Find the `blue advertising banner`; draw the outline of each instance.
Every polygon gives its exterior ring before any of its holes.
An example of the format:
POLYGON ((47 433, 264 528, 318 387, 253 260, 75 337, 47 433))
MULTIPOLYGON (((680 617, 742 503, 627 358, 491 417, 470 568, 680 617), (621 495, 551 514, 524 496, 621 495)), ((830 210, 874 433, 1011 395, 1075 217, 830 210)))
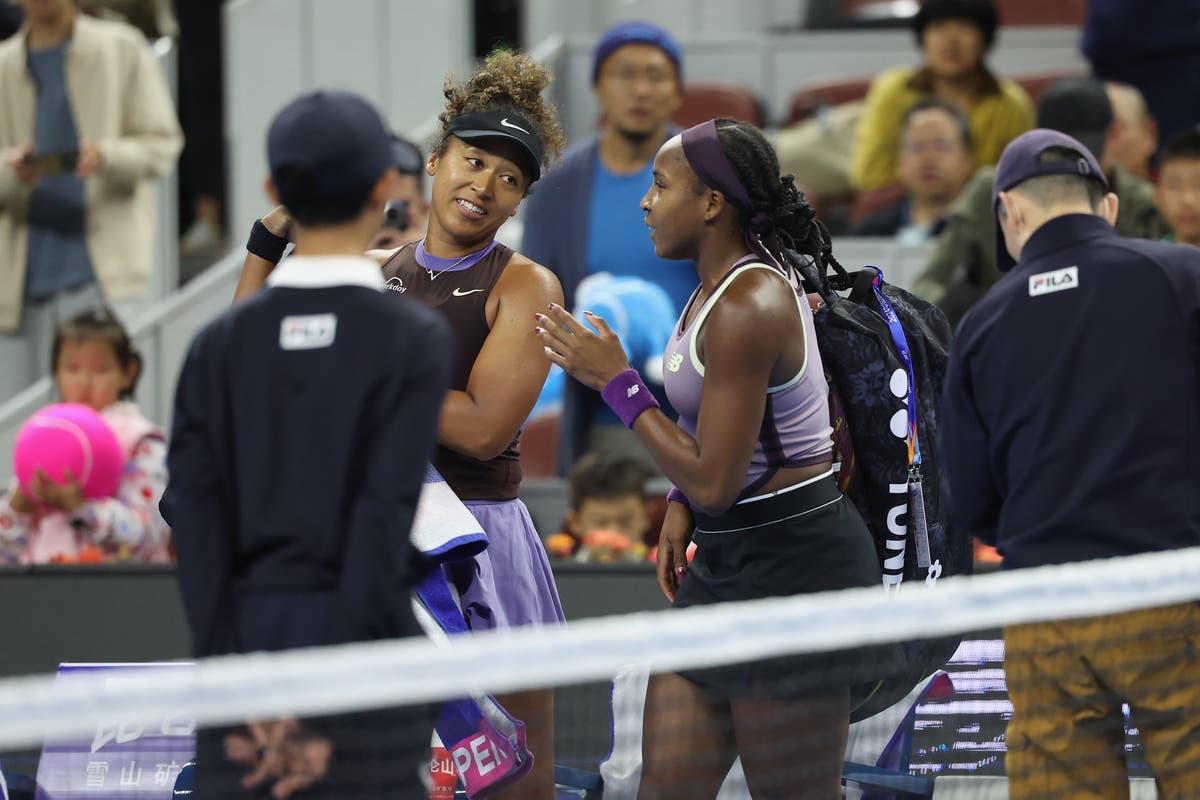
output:
MULTIPOLYGON (((72 800, 86 798, 93 800, 170 800, 176 779, 183 766, 193 758, 195 747, 195 720, 168 713, 149 724, 136 724, 127 720, 113 719, 99 726, 91 736, 44 742, 38 768, 36 800, 72 800)), ((56 684, 60 686, 81 675, 104 674, 105 679, 124 682, 137 680, 149 670, 190 669, 192 664, 181 663, 80 664, 65 663, 59 667, 56 684)))

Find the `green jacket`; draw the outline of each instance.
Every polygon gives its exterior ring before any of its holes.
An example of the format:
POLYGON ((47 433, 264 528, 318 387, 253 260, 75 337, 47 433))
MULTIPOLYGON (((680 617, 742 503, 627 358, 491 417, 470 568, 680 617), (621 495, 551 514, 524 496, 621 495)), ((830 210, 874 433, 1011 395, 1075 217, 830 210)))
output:
MULTIPOLYGON (((991 200, 995 169, 992 165, 977 170, 951 209, 929 265, 913 286, 914 293, 931 302, 942 305, 952 323, 957 321, 967 306, 1002 276, 995 265, 996 229, 991 200)), ((1120 200, 1119 216, 1115 227, 1120 236, 1159 239, 1169 231, 1153 202, 1153 185, 1116 166, 1111 175, 1110 185, 1120 200)))

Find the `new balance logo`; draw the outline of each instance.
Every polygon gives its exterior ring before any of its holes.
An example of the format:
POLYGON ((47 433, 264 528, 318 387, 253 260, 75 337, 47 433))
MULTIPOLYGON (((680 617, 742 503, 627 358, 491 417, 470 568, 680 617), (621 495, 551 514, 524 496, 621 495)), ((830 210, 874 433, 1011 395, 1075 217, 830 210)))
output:
POLYGON ((1079 284, 1078 270, 1077 265, 1045 273, 1029 276, 1028 292, 1030 297, 1077 288, 1079 284))
POLYGON ((455 288, 452 293, 454 297, 460 297, 469 295, 478 292, 484 291, 484 289, 480 288, 465 290, 461 288, 455 288))
POLYGON ((675 373, 679 371, 683 362, 683 355, 680 353, 675 353, 668 359, 667 366, 667 370, 673 373, 675 373))
POLYGON ((528 135, 532 135, 530 132, 522 128, 517 125, 510 122, 507 117, 506 117, 501 120, 500 124, 505 127, 512 128, 528 135))
POLYGON ((627 390, 627 398, 631 398, 638 393, 640 388, 639 385, 636 384, 631 386, 627 390))

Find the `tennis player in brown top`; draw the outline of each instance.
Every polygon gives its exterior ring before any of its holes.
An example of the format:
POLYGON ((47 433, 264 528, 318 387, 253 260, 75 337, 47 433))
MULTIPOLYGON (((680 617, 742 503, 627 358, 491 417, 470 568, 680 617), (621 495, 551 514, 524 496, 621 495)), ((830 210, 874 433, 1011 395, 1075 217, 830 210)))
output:
MULTIPOLYGON (((521 474, 517 453, 520 427, 533 407, 550 368, 530 322, 537 311, 564 300, 558 280, 548 269, 494 241, 499 227, 516 213, 523 198, 565 141, 554 110, 541 96, 550 79, 549 72, 524 54, 498 53, 490 57, 465 83, 446 81, 440 140, 428 160, 427 171, 433 178, 429 222, 424 240, 392 252, 372 252, 382 264, 387 289, 401 302, 413 299, 442 313, 454 330, 455 350, 451 386, 442 408, 435 466, 478 519, 491 540, 488 550, 453 574, 471 629, 562 624, 564 618, 549 563, 527 510, 517 497, 521 474)), ((553 800, 553 691, 539 690, 500 697, 502 704, 526 723, 535 765, 531 774, 503 796, 553 800)), ((278 208, 259 223, 279 238, 278 252, 249 253, 237 291, 238 298, 256 290, 282 254, 287 232, 287 213, 278 208)))

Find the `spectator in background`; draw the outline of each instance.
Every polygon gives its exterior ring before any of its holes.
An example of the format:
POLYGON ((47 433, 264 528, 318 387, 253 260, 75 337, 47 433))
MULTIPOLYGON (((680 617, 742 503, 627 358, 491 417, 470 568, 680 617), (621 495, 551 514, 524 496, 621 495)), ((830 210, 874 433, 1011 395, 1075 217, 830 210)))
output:
POLYGON ((849 232, 853 236, 896 236, 901 242, 915 244, 924 242, 940 233, 945 223, 945 216, 969 179, 973 170, 972 142, 969 120, 955 104, 933 96, 919 101, 906 111, 902 120, 898 161, 898 175, 905 192, 903 197, 865 218, 849 232))
MULTIPOLYGON (((586 275, 605 272, 621 277, 636 277, 662 287, 671 299, 675 317, 687 301, 696 283, 691 262, 672 262, 656 256, 644 222, 640 201, 652 182, 652 163, 659 146, 676 131, 669 119, 682 103, 683 73, 680 46, 669 33, 647 22, 621 22, 601 35, 593 52, 592 85, 604 120, 600 132, 568 149, 560 165, 551 170, 526 202, 521 252, 552 269, 561 281, 567 308, 577 305, 576 290, 586 275)), ((609 443, 587 441, 593 425, 602 426, 634 448, 642 447, 593 392, 575 381, 566 382, 559 436, 558 472, 563 475, 583 452, 598 449, 609 451, 609 443)), ((612 445, 627 454, 631 447, 612 445)))
POLYGON ((92 19, 80 14, 74 0, 21 0, 27 19, 19 34, 0 44, 0 223, 0 364, 0 400, 8 398, 44 373, 55 327, 74 313, 103 299, 117 301, 144 296, 153 266, 155 211, 151 180, 168 175, 183 143, 166 83, 141 32, 123 23, 92 19))
POLYGON ((1105 88, 1111 104, 1114 119, 1109 138, 1104 148, 1110 159, 1131 174, 1144 180, 1152 180, 1151 160, 1158 147, 1158 132, 1157 121, 1149 114, 1143 95, 1134 87, 1123 83, 1105 82, 1105 88))
POLYGON ((548 538, 547 545, 551 555, 562 557, 578 554, 584 560, 645 560, 648 546, 657 542, 658 530, 651 530, 652 505, 646 494, 646 483, 651 474, 639 461, 588 452, 573 466, 568 476, 568 510, 563 524, 564 530, 548 538))
MULTIPOLYGON (((942 307, 953 325, 1002 276, 995 263, 996 232, 991 200, 995 168, 988 166, 978 169, 951 210, 929 265, 913 287, 916 294, 942 307)), ((1167 231, 1153 201, 1153 186, 1133 175, 1114 159, 1108 147, 1116 129, 1111 103, 1102 82, 1088 78, 1069 78, 1056 81, 1044 92, 1038 107, 1038 127, 1061 131, 1084 143, 1103 166, 1110 188, 1120 199, 1120 212, 1115 225, 1118 235, 1143 238, 1161 238, 1167 231)))
POLYGON ((1170 230, 1166 240, 1200 247, 1200 128, 1194 127, 1176 136, 1161 150, 1159 182, 1155 190, 1155 204, 1170 230))
POLYGON ((898 67, 881 73, 871 85, 857 129, 851 164, 851 181, 857 189, 871 189, 896 181, 900 126, 903 111, 923 97, 933 95, 957 104, 970 118, 976 164, 994 164, 1008 141, 1031 127, 1033 120, 1033 105, 1024 90, 1011 80, 997 78, 983 62, 994 41, 999 19, 991 0, 925 0, 914 18, 914 28, 924 61, 920 67, 898 67))
POLYGON ((117 437, 127 463, 114 496, 85 500, 78 482, 73 479, 63 486, 44 476, 35 479, 34 497, 27 496, 16 484, 0 502, 0 562, 32 564, 75 562, 166 562, 171 560, 170 532, 158 511, 158 503, 166 484, 166 446, 163 431, 144 417, 132 399, 143 361, 119 320, 106 308, 84 310, 59 327, 55 335, 51 368, 59 397, 64 402, 83 404, 101 413, 117 437))
POLYGON ((392 136, 393 162, 400 176, 394 183, 394 188, 385 210, 383 225, 371 244, 370 249, 392 250, 411 242, 416 242, 424 236, 428 221, 429 205, 424 192, 425 158, 421 150, 415 143, 398 136, 392 136))
POLYGON ((1168 141, 1181 131, 1200 122, 1200 4, 1193 0, 1169 0, 1148 5, 1141 0, 1088 0, 1083 32, 1082 49, 1092 66, 1093 75, 1101 80, 1122 82, 1135 86, 1145 98, 1150 113, 1157 122, 1159 135, 1162 141, 1168 141))
POLYGON ((181 256, 216 256, 225 244, 224 207, 226 168, 225 161, 223 75, 223 3, 192 0, 173 0, 180 27, 178 72, 179 80, 180 116, 187 138, 181 166, 181 197, 186 216, 184 222, 189 226, 180 238, 181 256))

